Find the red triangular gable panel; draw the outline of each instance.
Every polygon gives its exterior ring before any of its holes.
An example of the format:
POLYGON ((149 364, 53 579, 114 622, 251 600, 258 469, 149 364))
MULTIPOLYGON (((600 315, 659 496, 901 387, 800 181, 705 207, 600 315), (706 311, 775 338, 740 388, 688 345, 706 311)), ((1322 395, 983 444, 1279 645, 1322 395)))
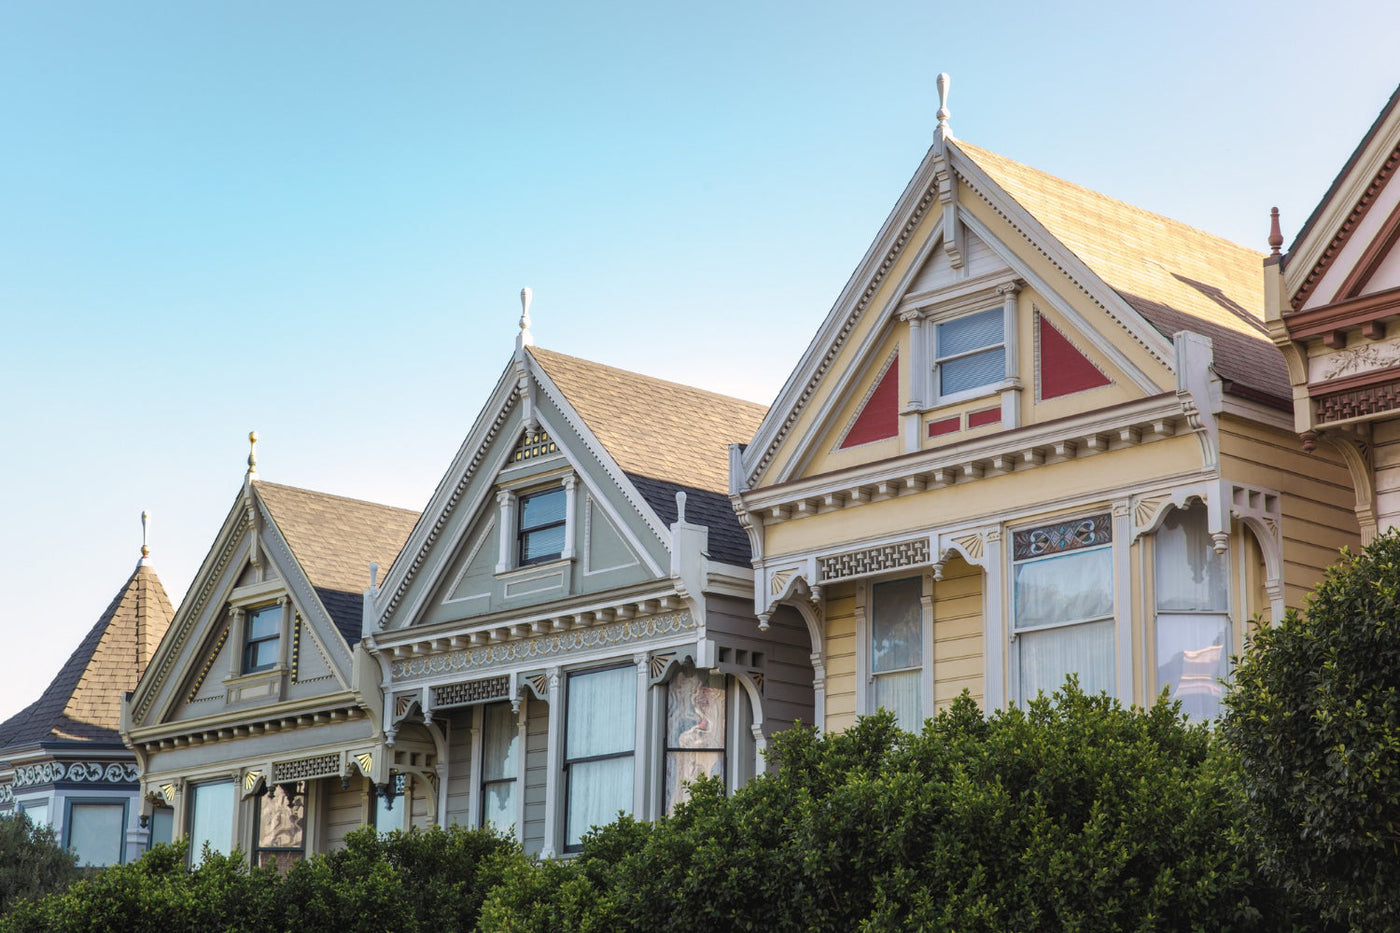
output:
POLYGON ((1039 399, 1051 399, 1110 384, 1111 380, 1092 362, 1088 359, 1043 315, 1038 315, 1039 365, 1039 399))
POLYGON ((840 450, 875 441, 895 437, 899 434, 898 361, 897 355, 880 379, 874 391, 870 394, 840 445, 840 450))

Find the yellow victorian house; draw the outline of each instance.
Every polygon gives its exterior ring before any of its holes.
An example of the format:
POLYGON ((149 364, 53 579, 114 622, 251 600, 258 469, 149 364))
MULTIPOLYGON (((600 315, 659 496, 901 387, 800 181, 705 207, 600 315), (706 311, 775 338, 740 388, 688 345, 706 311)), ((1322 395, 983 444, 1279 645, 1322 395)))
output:
POLYGON ((1083 687, 1144 704, 1166 689, 1198 718, 1216 715, 1229 662, 1250 625, 1298 605, 1340 548, 1360 540, 1347 466, 1332 449, 1304 454, 1293 430, 1290 379, 1261 314, 1263 255, 956 140, 948 126, 946 75, 939 78, 941 105, 933 145, 749 445, 731 449, 731 498, 751 539, 760 624, 803 624, 811 641, 817 725, 836 730, 883 706, 912 726, 967 689, 986 709, 1022 702, 1076 674, 1083 687))

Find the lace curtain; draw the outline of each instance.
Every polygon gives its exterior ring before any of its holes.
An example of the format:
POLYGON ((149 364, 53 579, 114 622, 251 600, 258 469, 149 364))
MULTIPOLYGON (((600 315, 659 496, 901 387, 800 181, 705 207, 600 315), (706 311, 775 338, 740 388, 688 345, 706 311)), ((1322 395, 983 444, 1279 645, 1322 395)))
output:
POLYGON ((565 827, 565 847, 576 848, 589 827, 611 823, 620 811, 631 813, 633 798, 637 679, 634 669, 627 667, 571 674, 568 683, 566 738, 567 801, 565 827))

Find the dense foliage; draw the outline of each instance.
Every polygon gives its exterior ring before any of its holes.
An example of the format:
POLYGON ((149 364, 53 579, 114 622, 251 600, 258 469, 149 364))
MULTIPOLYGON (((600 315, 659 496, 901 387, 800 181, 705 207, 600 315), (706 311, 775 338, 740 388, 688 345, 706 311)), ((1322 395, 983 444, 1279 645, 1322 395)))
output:
POLYGON ((483 931, 623 930, 929 931, 1288 930, 1280 898, 1256 881, 1248 850, 1237 830, 1243 800, 1233 760, 1216 749, 1205 726, 1190 726, 1165 702, 1148 711, 1126 710, 1111 698, 1085 696, 1073 683, 1057 696, 985 718, 966 696, 915 735, 900 732, 888 714, 865 719, 847 733, 823 736, 799 728, 777 739, 769 760, 778 769, 726 799, 716 782, 700 784, 674 818, 650 826, 625 819, 594 834, 573 863, 516 864, 483 908, 483 931))
POLYGON ((19 898, 40 896, 65 888, 77 876, 76 857, 60 848, 53 829, 48 825, 36 826, 23 813, 0 818, 0 914, 9 909, 19 898))
POLYGON ((451 933, 474 930, 484 893, 499 881, 507 862, 524 859, 515 845, 492 832, 453 829, 378 836, 370 829, 350 834, 345 849, 300 863, 283 877, 271 868, 249 868, 243 855, 209 855, 194 869, 188 868, 183 845, 158 846, 136 863, 108 868, 59 895, 21 905, 0 921, 0 931, 15 933, 187 933, 201 931, 297 931, 301 933, 381 933, 387 929, 407 933, 451 933))
POLYGON ((1290 891, 1359 931, 1400 931, 1400 537, 1392 531, 1330 570, 1302 613, 1290 612, 1279 626, 1260 631, 1237 669, 1221 733, 1241 756, 1243 777, 1250 799, 1250 825, 1259 837, 1264 868, 1290 891))

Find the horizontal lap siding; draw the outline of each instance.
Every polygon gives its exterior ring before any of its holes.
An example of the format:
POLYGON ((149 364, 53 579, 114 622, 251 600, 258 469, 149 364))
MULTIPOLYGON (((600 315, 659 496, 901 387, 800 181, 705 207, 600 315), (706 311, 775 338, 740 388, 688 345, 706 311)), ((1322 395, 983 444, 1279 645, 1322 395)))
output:
POLYGON ((1313 453, 1302 451, 1296 435, 1226 417, 1221 424, 1222 473, 1225 478, 1275 490, 1282 494, 1284 568, 1284 597, 1287 608, 1301 608, 1312 588, 1321 580, 1325 569, 1337 560, 1342 547, 1358 548, 1360 540, 1350 473, 1338 455, 1323 443, 1313 453))
POLYGON ((528 853, 537 854, 543 850, 546 801, 548 721, 548 703, 531 697, 526 700, 527 704, 526 775, 524 804, 525 808, 524 845, 528 853))
POLYGON ((934 697, 937 708, 946 707, 966 689, 979 704, 983 702, 984 688, 982 571, 958 557, 947 562, 943 570, 943 579, 934 583, 934 697))
POLYGON ((471 790, 472 786, 471 761, 473 710, 468 709, 451 714, 448 727, 448 763, 446 824, 473 825, 470 810, 471 790))
POLYGON ((825 615, 826 659, 826 715, 825 730, 840 731, 854 725, 856 708, 855 617, 855 584, 847 583, 826 586, 825 615))
POLYGON ((321 798, 323 810, 322 841, 319 851, 326 852, 337 850, 344 846, 344 838, 350 832, 364 826, 365 800, 365 779, 352 779, 348 788, 342 789, 340 778, 321 780, 321 798))

